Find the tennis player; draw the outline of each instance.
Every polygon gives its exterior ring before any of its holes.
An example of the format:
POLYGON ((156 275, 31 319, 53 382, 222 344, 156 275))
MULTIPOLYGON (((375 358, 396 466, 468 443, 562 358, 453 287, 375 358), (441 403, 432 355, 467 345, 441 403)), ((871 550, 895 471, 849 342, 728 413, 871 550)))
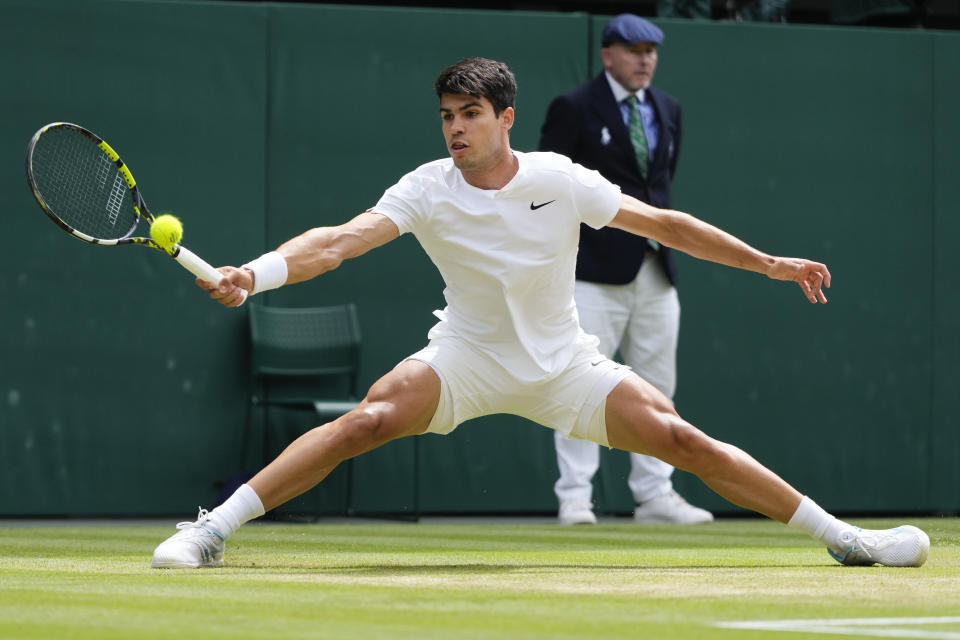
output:
POLYGON ((197 521, 178 524, 179 531, 155 549, 153 567, 220 566, 226 540, 239 526, 317 485, 343 460, 362 454, 396 438, 430 432, 446 435, 467 419, 495 413, 514 413, 574 437, 629 451, 652 455, 695 475, 728 501, 788 524, 824 543, 835 560, 851 565, 920 566, 930 549, 927 534, 912 526, 866 531, 836 519, 736 446, 715 440, 682 419, 665 396, 624 366, 599 355, 596 338, 581 331, 573 299, 575 262, 581 221, 595 228, 610 226, 650 238, 695 257, 797 283, 810 303, 825 303, 831 275, 825 265, 805 259, 770 256, 686 213, 655 208, 626 195, 598 174, 554 153, 523 153, 510 149, 509 134, 514 121, 515 78, 504 63, 473 57, 444 69, 436 81, 441 126, 450 157, 428 163, 401 178, 372 208, 340 226, 311 229, 240 268, 222 267, 224 281, 219 287, 197 280, 213 299, 230 308, 242 303, 242 289, 250 294, 311 279, 409 232, 415 235, 444 278, 446 306, 430 333, 427 346, 404 360, 374 384, 356 410, 304 434, 211 513, 201 509, 197 521))

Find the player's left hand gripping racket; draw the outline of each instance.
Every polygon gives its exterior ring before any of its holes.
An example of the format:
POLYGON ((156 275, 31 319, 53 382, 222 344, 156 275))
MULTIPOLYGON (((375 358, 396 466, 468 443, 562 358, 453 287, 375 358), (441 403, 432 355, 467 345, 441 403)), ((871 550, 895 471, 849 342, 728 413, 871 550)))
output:
POLYGON ((222 274, 205 261, 181 245, 175 244, 165 249, 150 238, 133 236, 142 217, 148 225, 154 220, 129 169, 111 147, 94 133, 76 124, 56 122, 42 127, 32 138, 28 146, 26 160, 27 178, 34 197, 47 216, 62 229, 79 239, 92 244, 111 246, 127 244, 146 245, 165 252, 198 278, 216 284, 220 283, 222 274))

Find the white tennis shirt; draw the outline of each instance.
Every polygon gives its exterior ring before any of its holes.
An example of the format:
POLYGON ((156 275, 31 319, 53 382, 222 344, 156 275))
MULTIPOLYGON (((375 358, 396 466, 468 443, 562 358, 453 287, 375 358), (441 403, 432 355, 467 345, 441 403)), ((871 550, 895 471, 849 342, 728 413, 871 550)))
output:
POLYGON ((546 152, 525 153, 513 151, 519 162, 519 172, 500 190, 482 190, 467 183, 450 158, 430 162, 411 172, 386 191, 372 211, 388 216, 403 233, 412 232, 440 272, 445 284, 446 309, 434 313, 442 320, 428 332, 431 339, 452 335, 461 337, 495 357, 517 377, 527 381, 546 380, 562 371, 585 341, 597 341, 581 331, 573 297, 580 222, 600 229, 613 219, 621 205, 620 189, 595 171, 589 170, 558 154, 546 152))

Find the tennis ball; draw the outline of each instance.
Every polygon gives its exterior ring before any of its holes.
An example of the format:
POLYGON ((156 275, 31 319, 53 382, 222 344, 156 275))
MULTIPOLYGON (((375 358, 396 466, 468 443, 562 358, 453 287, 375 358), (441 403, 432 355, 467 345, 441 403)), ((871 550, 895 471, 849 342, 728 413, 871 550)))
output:
POLYGON ((172 249, 175 244, 179 243, 183 235, 183 227, 181 221, 173 215, 167 214, 163 214, 155 218, 150 227, 150 234, 152 239, 162 248, 168 251, 172 249))

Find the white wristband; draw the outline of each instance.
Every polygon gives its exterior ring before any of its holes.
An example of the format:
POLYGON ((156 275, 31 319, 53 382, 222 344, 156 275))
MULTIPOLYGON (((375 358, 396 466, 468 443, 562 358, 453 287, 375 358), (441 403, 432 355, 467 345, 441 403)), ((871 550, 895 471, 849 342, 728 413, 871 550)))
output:
POLYGON ((250 296, 264 291, 278 288, 285 284, 288 276, 287 264, 285 258, 276 250, 263 255, 256 259, 241 266, 250 270, 254 273, 254 287, 250 296))

